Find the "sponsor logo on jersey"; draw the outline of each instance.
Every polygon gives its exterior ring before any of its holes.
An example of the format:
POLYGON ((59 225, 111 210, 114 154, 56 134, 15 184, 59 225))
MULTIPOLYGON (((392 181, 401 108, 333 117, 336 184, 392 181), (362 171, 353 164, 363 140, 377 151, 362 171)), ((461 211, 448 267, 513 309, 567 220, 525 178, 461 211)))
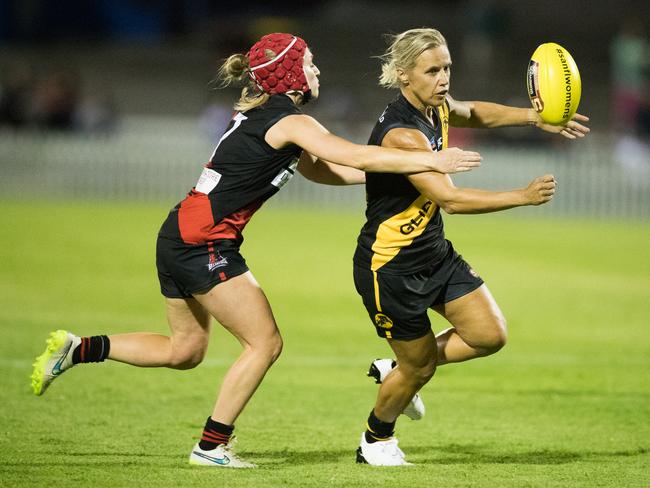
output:
POLYGON ((400 231, 403 235, 407 235, 411 233, 416 229, 422 224, 424 218, 428 217, 428 212, 432 205, 432 201, 427 200, 418 211, 417 215, 404 224, 400 226, 400 231))

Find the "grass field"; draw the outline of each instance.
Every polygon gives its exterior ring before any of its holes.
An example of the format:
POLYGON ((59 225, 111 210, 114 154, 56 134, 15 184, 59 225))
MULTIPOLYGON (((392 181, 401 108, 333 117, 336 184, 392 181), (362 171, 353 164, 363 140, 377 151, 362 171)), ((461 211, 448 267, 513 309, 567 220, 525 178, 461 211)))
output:
MULTIPOLYGON (((29 392, 30 363, 42 349, 49 330, 66 327, 84 335, 142 330, 167 331, 154 265, 155 232, 167 212, 165 206, 74 203, 27 204, 3 201, 0 205, 0 405, 0 486, 188 486, 531 487, 650 487, 650 224, 526 219, 492 215, 446 217, 448 236, 487 282, 509 320, 510 344, 494 357, 442 367, 422 392, 429 412, 420 423, 403 418, 396 424, 401 446, 416 467, 395 469, 354 465, 354 453, 377 388, 364 374, 371 359, 388 355, 388 347, 377 338, 351 282, 351 256, 362 215, 268 209, 257 215, 249 226, 243 252, 270 299, 285 339, 285 351, 236 425, 240 454, 262 466, 250 471, 191 468, 186 459, 211 408, 221 376, 239 351, 235 340, 216 328, 205 363, 191 371, 139 369, 115 363, 78 367, 67 373, 40 399, 29 392)), ((446 327, 437 318, 433 328, 446 327)))

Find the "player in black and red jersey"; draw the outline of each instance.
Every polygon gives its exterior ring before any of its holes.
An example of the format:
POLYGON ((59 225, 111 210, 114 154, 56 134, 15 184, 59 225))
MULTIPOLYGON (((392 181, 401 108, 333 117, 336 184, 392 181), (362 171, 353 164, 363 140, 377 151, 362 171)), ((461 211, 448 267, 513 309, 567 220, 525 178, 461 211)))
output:
MULTIPOLYGON (((393 435, 396 419, 402 412, 414 419, 422 417, 424 407, 416 392, 433 376, 436 366, 493 354, 506 343, 506 326, 503 314, 483 281, 457 253, 445 237, 441 213, 487 213, 525 205, 540 205, 552 199, 556 185, 552 174, 536 178, 526 187, 518 190, 497 192, 455 187, 448 175, 430 172, 410 175, 375 173, 366 175, 367 221, 360 233, 354 259, 355 284, 379 336, 386 338, 396 357, 396 362, 388 359, 374 361, 369 372, 381 384, 376 403, 368 418, 357 452, 357 462, 391 466, 408 464, 393 435), (434 336, 427 313, 430 307, 448 321, 452 327, 434 336)), ((384 87, 400 88, 400 94, 384 111, 375 126, 368 143, 388 148, 437 151, 446 150, 448 125, 467 127, 498 127, 512 125, 531 125, 573 139, 583 136, 590 130, 578 122, 589 120, 578 113, 564 126, 545 125, 535 110, 510 107, 484 102, 458 102, 449 96, 451 60, 445 38, 436 29, 413 29, 397 35, 385 56, 380 82, 384 87)))
POLYGON ((105 336, 79 337, 60 329, 48 338, 46 351, 36 360, 32 377, 33 393, 41 395, 55 378, 75 364, 109 359, 143 367, 193 368, 201 362, 207 349, 212 316, 236 337, 243 346, 243 352, 226 374, 213 411, 207 421, 200 441, 191 452, 190 463, 213 466, 250 467, 254 465, 238 458, 231 450, 231 438, 235 421, 281 351, 282 341, 268 301, 239 252, 243 230, 256 210, 291 178, 296 170, 313 181, 331 184, 352 184, 365 182, 365 171, 414 173, 431 170, 445 172, 467 171, 480 164, 480 154, 454 148, 437 154, 425 151, 416 152, 357 145, 331 134, 314 119, 301 112, 300 105, 319 96, 318 70, 306 42, 293 35, 277 33, 262 37, 246 55, 236 54, 227 59, 220 72, 225 84, 241 81, 247 83, 235 107, 236 113, 192 190, 169 214, 159 233, 157 245, 157 266, 162 294, 166 297, 167 316, 172 335, 140 333, 105 336))

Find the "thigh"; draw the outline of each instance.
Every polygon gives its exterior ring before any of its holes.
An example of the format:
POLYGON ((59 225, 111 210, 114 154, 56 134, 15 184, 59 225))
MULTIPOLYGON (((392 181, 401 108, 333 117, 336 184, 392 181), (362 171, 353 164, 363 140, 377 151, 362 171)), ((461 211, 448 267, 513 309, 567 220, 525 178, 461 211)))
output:
POLYGON ((169 325, 173 333, 183 334, 200 333, 209 332, 210 326, 210 315, 204 307, 194 299, 190 298, 166 298, 166 308, 169 325))
POLYGON ((195 298, 211 315, 243 344, 254 345, 280 334, 269 303, 261 288, 250 271, 248 271, 215 286, 208 291, 200 293, 194 293, 195 298))
POLYGON ((469 343, 481 342, 488 336, 500 335, 505 333, 505 320, 499 307, 486 285, 484 284, 467 294, 443 304, 435 305, 433 309, 451 323, 461 337, 469 343))
POLYGON ((388 343, 395 354, 397 363, 402 370, 407 373, 413 371, 421 370, 429 366, 435 366, 437 353, 437 345, 435 336, 430 329, 423 337, 411 340, 388 339, 388 343))
POLYGON ((166 298, 166 304, 167 318, 171 333, 172 340, 174 341, 176 347, 186 347, 192 350, 206 349, 208 344, 211 327, 211 318, 209 313, 202 305, 192 298, 166 298))

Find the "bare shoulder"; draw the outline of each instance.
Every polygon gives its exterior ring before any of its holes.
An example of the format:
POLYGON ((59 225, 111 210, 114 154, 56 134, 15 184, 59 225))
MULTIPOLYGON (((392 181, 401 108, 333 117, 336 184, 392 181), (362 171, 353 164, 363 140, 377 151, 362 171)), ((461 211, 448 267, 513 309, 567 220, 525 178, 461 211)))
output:
POLYGON ((405 149, 432 150, 429 142, 424 134, 420 130, 409 128, 394 128, 387 132, 382 141, 382 146, 405 149))
POLYGON ((273 127, 277 126, 281 128, 293 127, 306 128, 323 128, 322 124, 321 124, 313 117, 309 115, 305 114, 291 114, 293 115, 288 115, 279 120, 273 127))
POLYGON ((293 114, 282 118, 267 130, 265 137, 267 143, 276 149, 282 147, 290 142, 303 146, 305 137, 313 137, 318 134, 326 134, 329 132, 314 118, 305 114, 293 114))

